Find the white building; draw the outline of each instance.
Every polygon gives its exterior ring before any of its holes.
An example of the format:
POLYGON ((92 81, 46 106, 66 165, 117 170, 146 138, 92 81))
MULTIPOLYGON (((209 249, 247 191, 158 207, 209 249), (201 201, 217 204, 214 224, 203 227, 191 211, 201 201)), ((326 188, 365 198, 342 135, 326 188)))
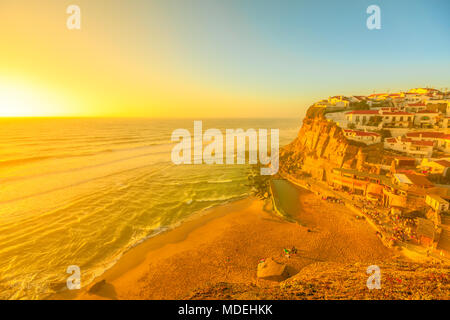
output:
POLYGON ((447 116, 441 115, 438 120, 438 122, 437 124, 439 128, 447 129, 450 128, 450 116, 447 116))
POLYGON ((449 208, 449 203, 437 195, 427 195, 426 198, 426 203, 438 213, 442 212, 443 211, 447 211, 449 208))
POLYGON ((383 108, 378 110, 356 110, 346 113, 348 123, 353 123, 357 125, 366 125, 371 123, 377 125, 381 127, 402 128, 407 128, 413 125, 414 118, 414 114, 412 113, 402 111, 394 110, 390 108, 383 108))
POLYGON ((344 134, 346 137, 348 139, 365 143, 367 145, 368 145, 381 142, 381 135, 375 132, 363 131, 356 130, 344 129, 344 134))
POLYGON ((418 167, 423 173, 440 174, 444 176, 446 176, 450 169, 450 161, 444 158, 438 159, 434 159, 424 158, 421 163, 418 167))
POLYGON ((440 115, 439 112, 435 112, 426 110, 423 110, 416 112, 414 118, 414 125, 421 128, 428 127, 430 128, 436 125, 437 125, 438 120, 440 115))
POLYGON ((353 96, 349 98, 349 101, 354 103, 358 103, 364 101, 368 100, 367 99, 367 97, 363 96, 353 96))
POLYGON ((420 103, 407 103, 405 107, 405 110, 408 112, 418 112, 424 110, 428 109, 427 108, 426 104, 422 102, 418 102, 420 103))
POLYGON ((419 140, 414 140, 410 138, 404 137, 397 137, 395 138, 389 138, 385 139, 384 144, 384 148, 403 153, 409 156, 422 158, 425 157, 431 157, 433 152, 434 143, 433 141, 419 140))
POLYGON ((438 138, 438 142, 437 146, 439 150, 443 151, 450 154, 450 134, 445 134, 438 138))
POLYGON ((407 128, 412 126, 414 119, 414 114, 412 113, 401 111, 382 111, 383 121, 383 127, 397 127, 407 128))
POLYGON ((444 136, 445 134, 444 132, 430 131, 417 131, 413 132, 407 132, 405 136, 410 139, 416 141, 424 140, 425 141, 432 141, 436 147, 437 145, 438 147, 438 139, 444 136))
POLYGON ((371 122, 376 122, 376 120, 381 120, 380 114, 379 110, 355 110, 346 113, 346 116, 348 123, 351 123, 364 125, 371 122))
POLYGON ((340 95, 341 96, 337 96, 329 97, 328 101, 330 105, 332 105, 338 107, 348 107, 349 105, 349 100, 347 97, 340 95))

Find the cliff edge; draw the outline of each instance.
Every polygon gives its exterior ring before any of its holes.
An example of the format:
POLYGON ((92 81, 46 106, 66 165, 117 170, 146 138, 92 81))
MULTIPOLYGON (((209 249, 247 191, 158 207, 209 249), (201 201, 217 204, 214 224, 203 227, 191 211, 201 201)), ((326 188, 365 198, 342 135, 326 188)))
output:
POLYGON ((304 171, 316 176, 323 175, 328 169, 339 168, 356 169, 362 171, 376 171, 373 165, 381 162, 383 151, 382 143, 370 145, 366 145, 360 142, 349 140, 345 137, 343 130, 333 121, 326 119, 325 114, 325 108, 311 106, 308 110, 303 122, 302 126, 296 138, 288 145, 283 148, 280 153, 281 161, 284 170, 289 171, 294 171, 301 168, 304 171))

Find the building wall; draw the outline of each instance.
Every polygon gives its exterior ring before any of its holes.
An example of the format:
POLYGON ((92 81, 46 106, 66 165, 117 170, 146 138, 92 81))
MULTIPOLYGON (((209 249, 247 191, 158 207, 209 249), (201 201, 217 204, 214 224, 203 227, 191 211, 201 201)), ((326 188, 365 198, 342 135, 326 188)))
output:
POLYGON ((449 208, 449 203, 443 200, 444 201, 439 201, 433 197, 432 197, 428 195, 426 197, 426 203, 437 212, 447 211, 449 208))

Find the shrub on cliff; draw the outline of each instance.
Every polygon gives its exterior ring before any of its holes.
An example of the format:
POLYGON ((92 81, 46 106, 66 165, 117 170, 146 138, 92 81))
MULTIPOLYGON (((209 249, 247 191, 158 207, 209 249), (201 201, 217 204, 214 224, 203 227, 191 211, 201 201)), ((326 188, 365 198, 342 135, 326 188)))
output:
POLYGON ((260 174, 261 164, 257 163, 259 164, 252 165, 250 174, 248 176, 249 184, 252 189, 252 193, 259 198, 263 199, 267 198, 267 196, 269 192, 269 186, 270 178, 271 176, 266 175, 262 175, 260 174))

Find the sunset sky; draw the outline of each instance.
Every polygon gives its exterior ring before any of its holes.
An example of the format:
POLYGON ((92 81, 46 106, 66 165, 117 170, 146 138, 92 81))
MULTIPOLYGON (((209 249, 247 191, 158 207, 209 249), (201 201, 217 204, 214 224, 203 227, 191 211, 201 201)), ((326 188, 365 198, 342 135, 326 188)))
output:
POLYGON ((322 1, 176 0, 134 1, 104 0, 26 0, 1 0, 0 8, 0 116, 116 116, 147 117, 300 117, 312 102, 336 94, 368 94, 376 92, 405 90, 415 86, 450 87, 450 0, 402 1, 398 0, 384 1, 322 1), (375 3, 381 7, 381 30, 368 30, 366 26, 366 7, 375 3), (71 3, 81 7, 81 30, 68 30, 66 9, 71 3))

